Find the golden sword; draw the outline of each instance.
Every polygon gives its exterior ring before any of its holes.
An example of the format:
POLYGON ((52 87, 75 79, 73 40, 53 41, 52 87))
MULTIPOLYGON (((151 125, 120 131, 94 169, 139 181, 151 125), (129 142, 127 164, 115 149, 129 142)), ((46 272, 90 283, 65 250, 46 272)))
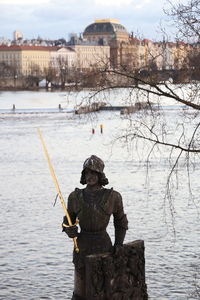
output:
MULTIPOLYGON (((38 133, 43 146, 44 152, 48 162, 49 167, 54 183, 56 187, 57 192, 59 197, 67 219, 69 226, 73 226, 71 219, 69 214, 64 200, 58 183, 53 167, 51 163, 50 157, 47 150, 44 140, 42 136, 42 133, 40 129, 38 127, 38 133)), ((77 243, 77 237, 73 238, 75 252, 76 251, 78 254, 79 250, 77 243)), ((66 228, 68 226, 64 224, 66 228)))

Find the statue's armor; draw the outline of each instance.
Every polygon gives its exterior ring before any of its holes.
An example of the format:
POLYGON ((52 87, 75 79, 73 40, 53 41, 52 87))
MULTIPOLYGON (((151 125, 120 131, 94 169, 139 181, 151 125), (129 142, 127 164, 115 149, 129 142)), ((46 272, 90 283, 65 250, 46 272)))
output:
POLYGON ((127 230, 127 224, 128 224, 126 216, 124 213, 123 208, 122 199, 120 194, 112 189, 107 189, 103 188, 95 191, 96 192, 89 192, 87 188, 85 189, 80 189, 76 188, 75 191, 70 194, 68 200, 68 211, 71 217, 72 223, 75 223, 77 217, 79 219, 79 223, 81 230, 78 236, 77 241, 80 252, 78 253, 74 252, 73 262, 74 262, 76 271, 83 274, 82 271, 84 272, 84 259, 86 255, 92 254, 96 254, 111 251, 112 247, 111 239, 106 231, 106 229, 110 219, 110 217, 113 213, 115 230, 118 229, 127 230))
POLYGON ((76 219, 78 218, 80 227, 80 233, 77 232, 77 226, 65 226, 70 224, 68 224, 66 216, 64 218, 63 229, 71 239, 72 238, 77 237, 77 241, 79 252, 73 251, 73 261, 75 266, 74 281, 74 291, 72 300, 86 300, 86 285, 85 260, 87 255, 95 254, 99 254, 112 251, 112 243, 110 237, 106 231, 111 215, 113 215, 115 231, 115 240, 114 249, 116 254, 123 243, 126 231, 128 228, 128 222, 123 209, 122 198, 120 194, 112 189, 107 189, 102 187, 108 184, 108 180, 103 172, 104 168, 104 163, 100 158, 95 155, 92 155, 85 160, 81 174, 80 183, 88 186, 84 189, 80 189, 76 188, 68 197, 68 211, 73 225, 76 223, 76 219))

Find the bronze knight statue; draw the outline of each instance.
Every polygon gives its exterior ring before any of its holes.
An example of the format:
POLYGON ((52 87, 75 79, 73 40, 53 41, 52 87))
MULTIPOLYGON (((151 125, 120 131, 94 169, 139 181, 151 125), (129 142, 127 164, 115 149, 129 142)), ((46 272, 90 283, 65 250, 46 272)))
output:
POLYGON ((84 185, 86 184, 86 188, 80 189, 76 188, 68 197, 68 212, 74 225, 78 219, 80 227, 80 232, 78 232, 78 227, 75 225, 68 227, 68 223, 66 217, 64 217, 63 224, 63 229, 70 238, 77 237, 78 246, 80 250, 78 253, 74 250, 73 257, 73 262, 75 266, 75 278, 74 291, 72 299, 75 300, 82 299, 82 300, 86 299, 85 274, 85 256, 93 254, 98 254, 108 252, 117 252, 123 244, 126 232, 128 228, 128 221, 123 209, 122 196, 112 188, 110 190, 103 187, 108 184, 108 180, 103 172, 104 168, 104 163, 101 159, 94 155, 85 160, 82 171, 80 183, 84 185), (114 246, 112 246, 111 239, 106 231, 111 215, 113 215, 115 232, 115 239, 114 246))

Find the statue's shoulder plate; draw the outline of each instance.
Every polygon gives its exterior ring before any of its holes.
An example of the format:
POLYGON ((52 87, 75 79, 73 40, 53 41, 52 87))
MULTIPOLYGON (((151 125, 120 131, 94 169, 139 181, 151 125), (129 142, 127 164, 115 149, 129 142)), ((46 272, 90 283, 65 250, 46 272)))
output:
POLYGON ((103 198, 102 204, 103 204, 102 208, 109 214, 111 214, 115 212, 118 206, 120 206, 120 204, 122 200, 121 195, 120 193, 116 191, 112 188, 110 189, 106 189, 105 196, 103 198))
POLYGON ((109 215, 112 214, 112 199, 111 201, 113 194, 113 188, 109 189, 105 189, 103 197, 101 203, 100 202, 101 210, 102 208, 104 212, 109 215))
POLYGON ((76 189, 69 195, 69 200, 74 209, 73 210, 77 213, 82 209, 83 201, 83 190, 78 188, 74 188, 76 189))

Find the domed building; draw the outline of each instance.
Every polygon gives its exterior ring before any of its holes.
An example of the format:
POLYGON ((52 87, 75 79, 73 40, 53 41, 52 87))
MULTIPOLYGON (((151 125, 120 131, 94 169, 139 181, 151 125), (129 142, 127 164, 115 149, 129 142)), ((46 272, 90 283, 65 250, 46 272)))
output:
POLYGON ((125 27, 122 25, 120 23, 117 19, 101 19, 99 20, 95 20, 95 22, 87 26, 83 33, 83 38, 86 39, 91 42, 97 42, 100 44, 110 44, 111 41, 128 42, 129 38, 129 35, 125 27))
POLYGON ((130 67, 137 65, 138 57, 138 47, 135 43, 131 43, 131 38, 126 28, 116 19, 99 19, 86 27, 83 33, 83 38, 90 43, 96 43, 103 46, 108 45, 110 48, 109 63, 112 68, 117 68, 120 66, 125 65, 130 67))

